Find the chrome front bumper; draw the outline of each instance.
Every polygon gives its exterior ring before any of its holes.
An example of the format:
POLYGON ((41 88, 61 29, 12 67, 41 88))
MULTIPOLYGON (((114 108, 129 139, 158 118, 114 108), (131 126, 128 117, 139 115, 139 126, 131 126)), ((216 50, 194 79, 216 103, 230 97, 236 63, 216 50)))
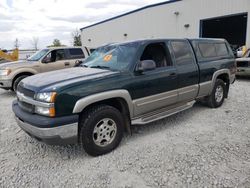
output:
POLYGON ((69 124, 57 127, 49 128, 42 128, 33 126, 23 121, 19 118, 16 115, 15 117, 17 122, 21 129, 22 129, 32 137, 36 138, 37 140, 42 141, 49 144, 58 145, 70 144, 77 143, 78 139, 77 134, 78 136, 78 123, 69 124))

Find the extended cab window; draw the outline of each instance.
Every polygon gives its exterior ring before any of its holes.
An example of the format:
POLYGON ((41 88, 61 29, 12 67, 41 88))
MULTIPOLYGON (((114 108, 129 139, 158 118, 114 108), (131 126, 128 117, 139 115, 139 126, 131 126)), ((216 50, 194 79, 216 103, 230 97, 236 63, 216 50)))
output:
POLYGON ((194 63, 194 58, 192 52, 192 50, 188 42, 186 41, 173 41, 171 43, 173 50, 175 58, 176 64, 179 65, 184 65, 194 63))
POLYGON ((81 48, 71 48, 70 50, 69 48, 69 53, 72 59, 73 58, 85 58, 84 54, 81 48))
POLYGON ((169 66, 173 65, 172 64, 168 57, 169 57, 166 52, 166 48, 165 43, 155 43, 147 45, 140 59, 140 61, 147 60, 151 60, 155 61, 156 65, 157 68, 169 66))
POLYGON ((225 43, 216 43, 215 45, 218 57, 219 56, 228 56, 228 51, 227 47, 225 43))
POLYGON ((216 51, 215 45, 212 43, 199 43, 199 46, 198 44, 202 57, 207 58, 215 57, 217 56, 216 51))

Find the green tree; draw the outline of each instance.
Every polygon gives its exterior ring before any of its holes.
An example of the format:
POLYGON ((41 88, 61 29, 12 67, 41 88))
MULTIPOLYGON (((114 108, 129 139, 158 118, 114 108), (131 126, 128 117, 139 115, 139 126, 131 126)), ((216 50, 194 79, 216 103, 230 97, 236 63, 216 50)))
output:
POLYGON ((79 30, 77 28, 76 30, 72 32, 72 36, 73 42, 72 42, 74 46, 82 46, 81 39, 81 35, 79 30))
POLYGON ((59 39, 54 39, 53 44, 53 46, 57 47, 55 46, 61 46, 62 45, 59 39))
POLYGON ((55 47, 66 46, 62 44, 61 43, 59 39, 54 39, 52 45, 47 46, 50 47, 55 47))

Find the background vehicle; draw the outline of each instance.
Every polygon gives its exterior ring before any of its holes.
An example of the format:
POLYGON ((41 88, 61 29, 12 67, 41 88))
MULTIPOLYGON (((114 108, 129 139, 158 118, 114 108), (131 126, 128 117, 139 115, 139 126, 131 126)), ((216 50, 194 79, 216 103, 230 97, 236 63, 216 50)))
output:
POLYGON ((95 156, 108 153, 119 145, 125 128, 130 133, 130 124, 146 124, 166 117, 192 107, 196 100, 203 100, 212 108, 220 107, 228 96, 230 84, 234 82, 236 69, 234 56, 228 43, 224 40, 194 39, 190 40, 182 39, 145 40, 104 46, 95 50, 82 66, 66 70, 36 75, 31 78, 24 79, 19 85, 17 91, 17 101, 14 101, 12 106, 18 125, 25 131, 39 140, 52 144, 73 143, 80 142, 88 154, 95 156))
POLYGON ((6 63, 0 64, 0 88, 7 89, 11 89, 15 91, 19 82, 23 79, 29 76, 39 73, 68 68, 76 66, 79 62, 79 60, 82 60, 89 56, 90 53, 87 48, 77 47, 59 47, 55 48, 49 48, 41 50, 30 57, 26 60, 6 63))
POLYGON ((244 56, 240 58, 238 58, 236 59, 237 65, 237 71, 236 75, 239 76, 245 76, 250 77, 250 49, 249 49, 243 54, 244 56))
POLYGON ((7 53, 7 50, 0 50, 0 62, 9 61, 17 61, 18 59, 19 54, 19 50, 17 49, 15 49, 11 54, 7 53))

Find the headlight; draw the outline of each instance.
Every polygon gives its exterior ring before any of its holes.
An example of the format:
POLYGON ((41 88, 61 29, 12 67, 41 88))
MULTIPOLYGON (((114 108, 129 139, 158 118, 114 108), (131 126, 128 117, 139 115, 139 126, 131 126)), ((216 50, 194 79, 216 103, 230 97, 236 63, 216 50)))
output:
POLYGON ((49 116, 50 117, 54 117, 55 115, 55 108, 53 107, 49 107, 51 108, 37 106, 35 108, 35 113, 42 115, 49 116))
MULTIPOLYGON (((35 98, 38 101, 49 103, 54 103, 55 101, 56 96, 56 92, 46 92, 44 93, 38 93, 35 98)), ((55 115, 55 110, 54 106, 52 107, 47 107, 35 106, 35 113, 42 115, 48 116, 50 117, 54 117, 55 115)))
POLYGON ((0 76, 8 76, 11 72, 11 70, 9 69, 3 69, 5 70, 0 70, 0 76))
POLYGON ((52 103, 55 102, 56 92, 50 92, 46 93, 38 93, 36 96, 36 100, 44 102, 52 103))

